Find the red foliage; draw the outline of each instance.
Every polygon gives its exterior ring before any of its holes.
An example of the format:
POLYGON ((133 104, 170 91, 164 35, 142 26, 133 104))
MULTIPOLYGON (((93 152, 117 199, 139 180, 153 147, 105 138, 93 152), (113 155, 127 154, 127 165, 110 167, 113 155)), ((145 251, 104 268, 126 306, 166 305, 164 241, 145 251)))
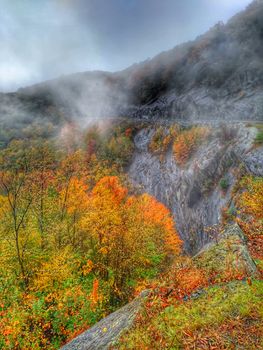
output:
POLYGON ((133 129, 129 128, 125 130, 125 135, 126 137, 130 137, 132 133, 132 130, 133 129))
POLYGON ((106 194, 107 194, 112 201, 112 203, 119 204, 120 204, 123 199, 127 196, 128 190, 124 187, 121 186, 119 180, 117 176, 109 176, 102 178, 96 185, 92 192, 93 197, 94 196, 103 196, 104 199, 106 194))

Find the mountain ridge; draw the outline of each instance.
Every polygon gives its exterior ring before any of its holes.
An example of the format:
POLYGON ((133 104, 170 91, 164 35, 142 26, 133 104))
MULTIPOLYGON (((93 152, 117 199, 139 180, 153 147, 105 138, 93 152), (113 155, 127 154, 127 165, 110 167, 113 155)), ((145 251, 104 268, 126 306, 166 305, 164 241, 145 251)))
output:
POLYGON ((16 93, 0 94, 1 114, 5 115, 2 108, 6 103, 15 105, 21 115, 21 109, 30 114, 35 113, 46 116, 48 108, 53 107, 55 115, 64 114, 67 119, 84 119, 91 120, 108 117, 126 117, 155 120, 161 118, 185 121, 212 120, 245 120, 263 120, 263 106, 263 0, 255 0, 243 11, 234 16, 225 24, 220 22, 203 35, 198 36, 195 40, 181 44, 168 51, 163 52, 149 60, 133 65, 119 72, 109 72, 99 71, 76 73, 20 89, 16 93), (36 99, 41 109, 34 108, 36 99))

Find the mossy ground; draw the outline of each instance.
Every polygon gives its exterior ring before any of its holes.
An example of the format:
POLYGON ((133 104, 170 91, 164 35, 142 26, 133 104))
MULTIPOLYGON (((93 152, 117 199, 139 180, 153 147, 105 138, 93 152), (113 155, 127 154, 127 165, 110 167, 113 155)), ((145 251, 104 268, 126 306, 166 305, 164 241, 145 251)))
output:
MULTIPOLYGON (((210 246, 193 259, 182 259, 162 280, 157 282, 152 294, 131 330, 124 334, 114 349, 154 350, 165 349, 175 350, 184 349, 236 349, 251 350, 263 348, 263 283, 260 272, 263 266, 262 253, 254 255, 254 250, 249 249, 252 256, 255 260, 255 264, 251 259, 246 244, 254 241, 254 235, 244 236, 238 225, 232 224, 218 237, 218 241, 210 246), (254 279, 249 276, 255 275, 254 279)), ((249 225, 251 232, 253 227, 249 225)))
POLYGON ((263 309, 262 305, 263 291, 263 281, 255 280, 251 282, 243 281, 235 281, 225 284, 215 285, 204 289, 198 298, 190 298, 186 301, 176 302, 168 306, 161 311, 155 314, 153 309, 149 310, 145 309, 141 317, 130 331, 124 335, 116 349, 208 349, 260 349, 263 345, 262 337, 263 333, 263 309))

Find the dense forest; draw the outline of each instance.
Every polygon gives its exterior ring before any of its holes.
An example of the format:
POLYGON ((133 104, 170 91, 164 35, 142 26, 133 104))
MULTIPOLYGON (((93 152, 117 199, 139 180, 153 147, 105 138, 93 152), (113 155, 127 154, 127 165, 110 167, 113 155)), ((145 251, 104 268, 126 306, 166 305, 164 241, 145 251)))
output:
MULTIPOLYGON (((160 291, 150 303, 150 310, 153 314, 170 305, 175 305, 187 295, 206 286, 234 280, 242 280, 248 273, 245 267, 237 270, 228 260, 224 269, 218 272, 214 266, 195 263, 182 253, 183 246, 175 227, 174 218, 167 207, 131 183, 126 173, 126 167, 132 156, 134 148, 133 135, 145 125, 118 121, 109 126, 97 125, 82 132, 76 125, 66 125, 56 138, 29 137, 11 140, 0 152, 0 214, 1 252, 0 257, 1 285, 1 329, 0 346, 4 349, 56 349, 90 326, 146 289, 154 290, 158 283, 160 291)), ((235 189, 238 215, 226 209, 223 215, 225 222, 235 219, 246 233, 250 243, 250 249, 254 258, 261 259, 262 219, 262 178, 252 177, 241 172, 239 181, 235 189)), ((168 130, 158 126, 152 137, 149 149, 161 161, 167 149, 171 148, 178 166, 183 168, 192 155, 209 136, 212 128, 203 126, 183 127, 173 123, 168 130)), ((149 348, 138 338, 133 348, 149 348)), ((170 342, 166 339, 155 334, 156 341, 170 342)), ((223 180, 220 184, 223 192, 228 186, 223 180)), ((149 325, 149 337, 156 331, 149 325)), ((145 320, 138 323, 144 325, 145 320)))
POLYGON ((39 348, 57 347, 130 298, 140 282, 155 276, 165 263, 180 251, 181 243, 175 230, 173 220, 167 208, 149 195, 135 193, 121 170, 132 150, 131 128, 115 127, 111 134, 100 138, 100 134, 96 128, 82 134, 82 145, 79 149, 70 136, 66 135, 59 146, 53 141, 38 138, 34 139, 12 140, 8 146, 1 151, 0 159, 1 169, 0 177, 1 195, 0 199, 1 231, 1 293, 2 297, 1 312, 1 347, 13 349, 39 348))

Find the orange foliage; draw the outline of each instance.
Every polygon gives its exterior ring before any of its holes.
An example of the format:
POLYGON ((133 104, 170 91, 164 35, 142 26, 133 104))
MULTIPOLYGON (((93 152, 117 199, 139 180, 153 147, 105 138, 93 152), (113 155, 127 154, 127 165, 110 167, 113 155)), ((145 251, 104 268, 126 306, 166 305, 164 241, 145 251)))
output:
POLYGON ((125 131, 125 135, 126 137, 130 137, 132 134, 132 129, 131 128, 127 128, 125 131))
POLYGON ((146 222, 152 223, 162 228, 165 233, 164 237, 165 241, 167 247, 171 248, 174 252, 179 253, 182 242, 179 238, 177 233, 175 229, 175 224, 170 212, 163 204, 159 202, 153 197, 147 194, 141 195, 141 212, 146 222))
POLYGON ((152 265, 151 255, 176 253, 180 252, 181 242, 176 232, 173 219, 168 209, 154 198, 146 194, 139 196, 128 196, 128 190, 122 186, 117 177, 105 177, 99 181, 91 192, 88 201, 88 214, 83 218, 81 223, 82 231, 86 233, 86 244, 93 250, 92 259, 102 277, 108 276, 107 269, 114 272, 113 290, 119 294, 126 280, 135 274, 136 268, 146 268, 152 265))
POLYGON ((79 179, 76 177, 72 177, 69 183, 68 187, 62 189, 60 193, 60 197, 62 201, 64 201, 66 196, 66 205, 68 213, 71 214, 76 212, 85 210, 87 206, 86 201, 87 203, 87 193, 88 187, 84 181, 84 180, 79 179))
POLYGON ((208 284, 207 283, 207 277, 205 273, 205 272, 200 269, 193 267, 187 267, 177 270, 176 272, 176 279, 178 284, 177 291, 178 295, 182 297, 182 296, 191 294, 193 291, 201 287, 203 287, 208 284))
POLYGON ((119 180, 117 176, 109 176, 101 179, 96 185, 92 191, 92 195, 94 198, 99 197, 105 199, 107 198, 108 201, 112 201, 112 203, 119 205, 124 198, 126 197, 128 190, 120 185, 120 184, 119 180))
POLYGON ((200 143, 205 139, 206 139, 209 133, 209 129, 206 127, 202 127, 198 126, 200 127, 194 127, 188 130, 186 130, 179 134, 175 141, 173 145, 173 150, 175 158, 179 165, 184 165, 192 154, 197 148, 200 143))
POLYGON ((185 297, 190 295, 196 291, 205 287, 212 283, 212 276, 208 275, 206 271, 195 266, 190 258, 180 256, 177 260, 177 264, 170 267, 168 271, 160 276, 159 275, 158 281, 153 281, 147 284, 144 280, 136 289, 135 295, 138 295, 142 290, 149 289, 153 290, 153 296, 154 300, 157 296, 161 301, 161 307, 172 305, 179 300, 181 300, 185 297))
POLYGON ((96 278, 95 280, 94 278, 93 285, 90 297, 92 304, 93 307, 97 305, 97 304, 100 299, 99 294, 99 280, 96 278))
POLYGON ((149 150, 154 153, 158 153, 162 155, 163 156, 164 154, 168 149, 173 140, 173 139, 177 137, 180 131, 180 127, 178 124, 174 124, 168 129, 170 130, 166 130, 163 126, 158 127, 153 136, 149 145, 149 150))

